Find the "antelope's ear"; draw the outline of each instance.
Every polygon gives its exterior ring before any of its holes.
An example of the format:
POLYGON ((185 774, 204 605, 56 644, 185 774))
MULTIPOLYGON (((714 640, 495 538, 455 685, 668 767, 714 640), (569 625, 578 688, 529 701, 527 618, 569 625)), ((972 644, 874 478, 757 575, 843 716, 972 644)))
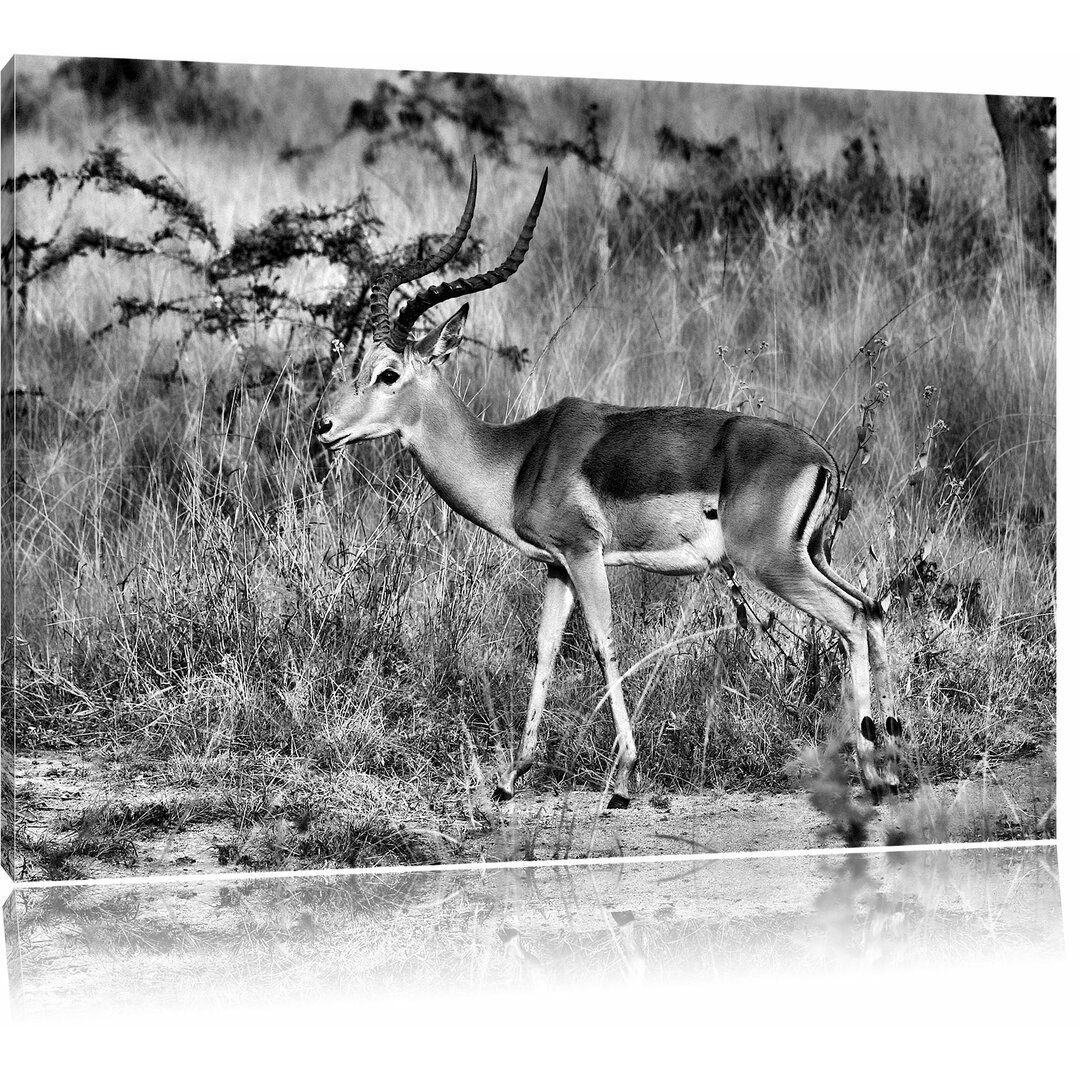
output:
POLYGON ((428 333, 414 345, 417 358, 427 363, 441 364, 460 343, 468 313, 469 305, 465 304, 441 325, 428 333))

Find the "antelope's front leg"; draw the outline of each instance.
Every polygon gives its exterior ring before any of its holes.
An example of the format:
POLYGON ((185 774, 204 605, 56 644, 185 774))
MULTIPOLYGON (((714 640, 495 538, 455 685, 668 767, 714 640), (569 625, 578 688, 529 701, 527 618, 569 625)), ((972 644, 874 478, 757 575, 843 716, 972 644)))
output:
POLYGON ((516 779, 525 773, 534 763, 540 719, 544 709, 549 681, 566 623, 574 603, 574 594, 565 570, 561 566, 549 565, 538 636, 538 650, 537 663, 524 731, 518 754, 510 767, 497 781, 493 797, 498 801, 506 801, 512 798, 516 779))
POLYGON ((629 807, 629 783, 637 764, 637 753, 622 689, 622 677, 618 667, 612 641, 612 616, 608 578, 601 551, 596 551, 568 561, 572 582, 587 622, 594 651, 604 675, 617 735, 618 757, 613 792, 608 805, 609 810, 629 807))

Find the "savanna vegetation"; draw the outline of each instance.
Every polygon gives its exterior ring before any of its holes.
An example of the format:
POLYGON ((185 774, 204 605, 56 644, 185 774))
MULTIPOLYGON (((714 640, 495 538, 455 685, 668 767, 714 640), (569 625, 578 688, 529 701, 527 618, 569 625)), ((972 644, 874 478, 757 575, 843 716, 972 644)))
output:
MULTIPOLYGON (((474 300, 467 343, 453 364, 460 393, 490 423, 515 419, 568 394, 621 403, 705 404, 791 420, 829 443, 846 484, 833 554, 839 570, 886 604, 891 659, 911 748, 910 786, 961 776, 973 767, 1053 753, 1055 718, 1055 299, 1052 268, 1026 248, 1007 216, 998 146, 982 98, 90 61, 22 61, 17 72, 16 233, 5 254, 4 289, 17 349, 3 388, 3 541, 15 609, 4 670, 4 746, 74 753, 139 786, 57 819, 47 834, 14 831, 20 875, 64 876, 90 856, 129 866, 140 833, 217 821, 222 866, 366 865, 451 858, 467 831, 495 827, 491 779, 521 731, 531 676, 542 575, 534 565, 449 512, 394 442, 363 444, 332 464, 312 441, 313 414, 334 360, 349 365, 369 337, 367 291, 382 266, 436 246, 459 215, 471 155, 481 162, 477 222, 452 271, 487 269, 513 240, 545 165, 552 180, 531 253, 513 281, 474 300)), ((617 631, 640 755, 639 798, 744 785, 767 791, 818 775, 842 790, 848 777, 816 754, 843 729, 843 659, 835 640, 765 594, 734 607, 722 580, 670 581, 627 569, 612 572, 617 631)), ((611 769, 613 732, 583 624, 575 612, 555 674, 532 790, 603 788, 611 769)), ((1022 835, 1053 830, 1048 816, 1022 835)))

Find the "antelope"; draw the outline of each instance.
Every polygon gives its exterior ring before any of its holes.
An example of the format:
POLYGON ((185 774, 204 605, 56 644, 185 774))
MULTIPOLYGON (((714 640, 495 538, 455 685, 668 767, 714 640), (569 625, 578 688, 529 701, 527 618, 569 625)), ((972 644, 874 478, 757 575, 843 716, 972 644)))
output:
POLYGON ((473 414, 442 374, 442 366, 460 343, 469 310, 467 304, 420 338, 410 334, 420 315, 439 303, 485 291, 510 279, 526 257, 547 189, 547 169, 520 233, 506 260, 490 271, 425 288, 408 301, 392 323, 388 298, 395 289, 442 268, 460 248, 471 227, 478 179, 474 158, 468 197, 457 228, 435 255, 387 270, 372 286, 370 301, 373 342, 351 377, 328 391, 314 427, 318 440, 333 453, 354 442, 396 436, 417 462, 427 481, 452 509, 547 568, 535 671, 522 739, 515 758, 498 777, 494 794, 499 802, 512 799, 517 781, 536 761, 538 731, 554 662, 574 600, 581 604, 594 652, 603 673, 617 735, 617 763, 609 809, 626 808, 637 755, 612 638, 612 613, 606 566, 629 564, 667 575, 700 575, 719 566, 734 586, 736 569, 836 632, 849 659, 854 710, 855 755, 862 781, 876 803, 886 788, 896 791, 901 727, 895 712, 885 647, 882 606, 831 568, 824 533, 839 492, 839 473, 832 455, 808 433, 776 420, 704 407, 625 407, 568 397, 518 422, 492 426, 473 414), (885 730, 884 748, 871 712, 871 668, 885 730), (875 762, 875 751, 883 749, 884 779, 875 762))

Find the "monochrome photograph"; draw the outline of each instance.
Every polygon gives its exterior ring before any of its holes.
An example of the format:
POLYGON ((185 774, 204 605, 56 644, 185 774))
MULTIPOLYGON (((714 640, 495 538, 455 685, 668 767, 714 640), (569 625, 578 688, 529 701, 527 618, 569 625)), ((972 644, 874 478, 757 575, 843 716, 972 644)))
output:
POLYGON ((7 67, 4 270, 4 866, 14 881, 515 862, 1052 839, 1056 834, 1056 122, 1054 98, 29 55, 7 67))

